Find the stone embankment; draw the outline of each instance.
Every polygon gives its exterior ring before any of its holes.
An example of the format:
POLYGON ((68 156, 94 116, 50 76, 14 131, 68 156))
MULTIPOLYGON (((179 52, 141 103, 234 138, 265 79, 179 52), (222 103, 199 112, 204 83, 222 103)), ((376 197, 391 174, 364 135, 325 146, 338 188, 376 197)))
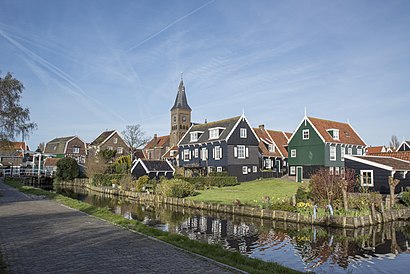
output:
POLYGON ((127 191, 115 188, 94 186, 89 183, 88 179, 83 179, 72 182, 65 182, 59 184, 70 186, 81 186, 95 192, 123 197, 133 200, 139 203, 149 202, 154 203, 162 203, 198 209, 231 214, 275 220, 307 224, 323 225, 327 226, 347 228, 355 228, 369 226, 399 220, 410 219, 410 209, 397 209, 385 210, 383 213, 375 212, 371 215, 351 217, 352 216, 331 216, 321 217, 307 216, 299 213, 277 210, 263 209, 256 207, 229 205, 214 204, 180 198, 165 197, 151 194, 131 191, 127 191))

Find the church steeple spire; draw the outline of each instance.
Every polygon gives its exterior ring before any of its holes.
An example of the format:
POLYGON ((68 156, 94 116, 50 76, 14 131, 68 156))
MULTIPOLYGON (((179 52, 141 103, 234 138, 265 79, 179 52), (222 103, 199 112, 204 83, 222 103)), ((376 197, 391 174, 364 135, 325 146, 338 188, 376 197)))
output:
POLYGON ((183 82, 182 73, 181 74, 181 80, 178 89, 177 98, 176 96, 175 102, 172 108, 171 107, 171 111, 177 108, 182 109, 192 110, 189 106, 187 100, 185 91, 185 87, 183 82))

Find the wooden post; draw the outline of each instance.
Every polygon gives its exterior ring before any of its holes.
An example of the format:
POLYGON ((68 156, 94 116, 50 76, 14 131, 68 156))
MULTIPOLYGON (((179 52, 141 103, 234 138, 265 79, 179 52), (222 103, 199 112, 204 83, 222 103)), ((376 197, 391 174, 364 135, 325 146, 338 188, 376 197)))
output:
POLYGON ((391 176, 389 176, 388 181, 389 179, 390 195, 390 207, 392 207, 394 206, 395 198, 395 189, 398 184, 399 184, 400 180, 396 179, 392 179, 394 178, 391 176))

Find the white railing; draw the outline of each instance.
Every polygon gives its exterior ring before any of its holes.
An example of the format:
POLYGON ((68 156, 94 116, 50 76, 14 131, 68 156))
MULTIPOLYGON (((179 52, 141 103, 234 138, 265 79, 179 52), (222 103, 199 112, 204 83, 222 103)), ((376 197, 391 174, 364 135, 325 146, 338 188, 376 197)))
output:
POLYGON ((45 169, 31 168, 23 168, 16 166, 18 167, 13 167, 7 168, 2 170, 4 175, 7 176, 11 176, 15 177, 26 176, 36 177, 38 176, 53 177, 54 173, 54 172, 45 169))

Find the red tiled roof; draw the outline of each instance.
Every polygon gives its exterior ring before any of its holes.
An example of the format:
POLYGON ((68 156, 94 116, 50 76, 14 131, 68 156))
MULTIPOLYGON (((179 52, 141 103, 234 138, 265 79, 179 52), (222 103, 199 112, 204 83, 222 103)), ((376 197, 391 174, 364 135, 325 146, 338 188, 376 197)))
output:
POLYGON ((155 137, 149 142, 147 144, 144 148, 144 150, 148 149, 152 149, 156 147, 165 147, 169 146, 170 136, 168 135, 164 136, 155 137))
POLYGON ((145 157, 142 149, 136 149, 134 152, 134 157, 137 159, 141 159, 139 158, 144 159, 145 159, 145 157))
POLYGON ((253 128, 253 129, 260 140, 259 144, 259 148, 262 154, 262 155, 266 156, 275 157, 281 157, 280 153, 276 150, 274 151, 276 152, 270 152, 268 148, 266 147, 266 143, 268 144, 272 144, 273 146, 273 143, 270 136, 269 135, 266 130, 259 127, 260 128, 253 128))
POLYGON ((375 156, 353 156, 355 157, 373 162, 387 166, 391 167, 395 170, 410 170, 410 162, 395 158, 391 157, 375 156))
POLYGON ((287 136, 292 135, 292 134, 281 131, 272 130, 268 130, 268 132, 272 139, 273 140, 283 156, 283 157, 287 158, 288 157, 288 153, 286 147, 284 146, 287 146, 288 140, 287 136))
POLYGON ((15 142, 1 141, 0 144, 0 151, 17 150, 29 150, 29 149, 28 145, 24 142, 15 142))
POLYGON ((394 152, 376 153, 368 153, 369 155, 374 156, 384 156, 391 157, 408 161, 410 161, 410 151, 397 151, 399 152, 394 152))
POLYGON ((57 162, 62 159, 60 158, 47 158, 44 163, 44 166, 56 166, 57 162))
POLYGON ((316 118, 312 117, 308 117, 309 120, 317 130, 320 135, 324 138, 325 142, 337 143, 357 145, 366 146, 366 144, 349 124, 316 118), (339 129, 339 140, 334 140, 327 130, 331 129, 339 129))
POLYGON ((174 146, 166 152, 166 153, 161 157, 165 159, 174 158, 179 154, 178 147, 176 146, 174 146), (173 156, 171 156, 171 151, 175 151, 174 152, 173 156))
POLYGON ((374 146, 372 147, 368 147, 367 150, 367 154, 380 153, 382 153, 383 148, 386 148, 383 146, 374 146))

